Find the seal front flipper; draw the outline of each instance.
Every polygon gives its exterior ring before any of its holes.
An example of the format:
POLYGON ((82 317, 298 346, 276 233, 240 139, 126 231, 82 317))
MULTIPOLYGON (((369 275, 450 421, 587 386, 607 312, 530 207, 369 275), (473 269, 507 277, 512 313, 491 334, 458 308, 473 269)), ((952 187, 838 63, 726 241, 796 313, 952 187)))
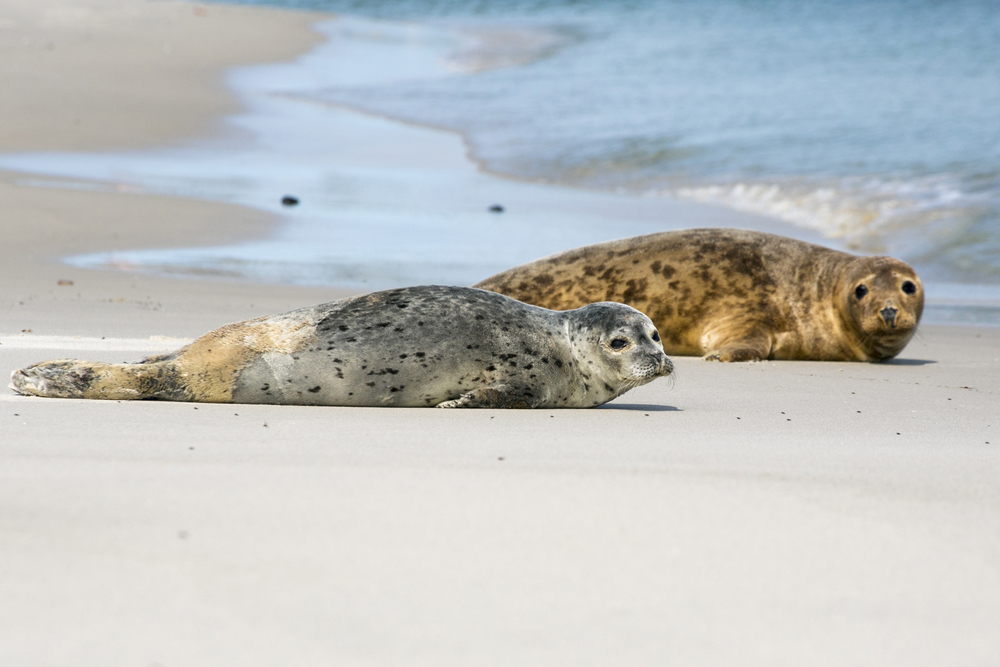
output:
POLYGON ((526 409, 536 407, 539 401, 527 387, 518 387, 506 384, 477 388, 456 399, 443 402, 435 406, 441 408, 489 408, 512 409, 526 409))

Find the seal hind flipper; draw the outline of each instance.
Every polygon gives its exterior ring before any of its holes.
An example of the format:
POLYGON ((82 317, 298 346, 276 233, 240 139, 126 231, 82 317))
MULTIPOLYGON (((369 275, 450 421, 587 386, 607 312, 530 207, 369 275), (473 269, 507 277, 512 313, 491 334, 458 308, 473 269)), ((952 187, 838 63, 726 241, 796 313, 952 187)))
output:
POLYGON ((13 372, 11 376, 11 388, 20 394, 45 397, 120 400, 155 398, 174 400, 190 400, 176 382, 171 382, 170 378, 175 374, 170 366, 162 362, 129 364, 113 364, 65 359, 39 363, 13 372))

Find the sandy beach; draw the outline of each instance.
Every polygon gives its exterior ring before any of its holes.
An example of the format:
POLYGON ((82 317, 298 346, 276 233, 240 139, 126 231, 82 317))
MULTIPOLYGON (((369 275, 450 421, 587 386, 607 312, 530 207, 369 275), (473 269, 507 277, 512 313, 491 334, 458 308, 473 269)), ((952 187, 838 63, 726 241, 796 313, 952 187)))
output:
MULTIPOLYGON (((1000 328, 929 326, 894 361, 884 364, 777 362, 726 365, 675 357, 676 378, 642 387, 599 409, 570 411, 412 410, 67 401, 0 394, 0 665, 721 665, 994 665, 1000 651, 1000 328)), ((69 266, 62 258, 88 253, 234 243, 269 237, 284 224, 276 213, 238 206, 105 189, 58 188, 60 179, 0 171, 0 378, 32 362, 65 356, 124 362, 176 347, 221 324, 347 296, 358 290, 156 276, 69 266)), ((228 67, 296 58, 320 42, 312 26, 322 15, 188 2, 128 0, 0 0, 0 68, 8 93, 0 97, 0 152, 120 150, 210 139, 231 130, 221 119, 242 109, 223 83, 228 67)), ((664 200, 616 209, 611 200, 532 186, 517 190, 518 208, 672 216, 666 226, 770 224, 735 212, 664 200)), ((377 168, 395 160, 402 129, 367 151, 377 168)), ((473 174, 455 138, 441 174, 473 174)), ((467 175, 478 200, 515 190, 467 175)), ((455 187, 455 210, 468 204, 455 187)))

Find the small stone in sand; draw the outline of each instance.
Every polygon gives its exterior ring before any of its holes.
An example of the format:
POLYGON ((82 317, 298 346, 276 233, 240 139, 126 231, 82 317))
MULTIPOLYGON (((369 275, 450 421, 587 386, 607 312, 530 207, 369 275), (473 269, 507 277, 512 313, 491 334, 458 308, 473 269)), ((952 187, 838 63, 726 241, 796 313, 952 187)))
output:
POLYGON ((504 208, 503 206, 498 204, 495 204, 490 206, 488 210, 493 213, 502 213, 504 212, 504 208))
POLYGON ((295 197, 290 195, 286 195, 281 199, 281 203, 285 206, 289 207, 299 205, 299 199, 295 197))

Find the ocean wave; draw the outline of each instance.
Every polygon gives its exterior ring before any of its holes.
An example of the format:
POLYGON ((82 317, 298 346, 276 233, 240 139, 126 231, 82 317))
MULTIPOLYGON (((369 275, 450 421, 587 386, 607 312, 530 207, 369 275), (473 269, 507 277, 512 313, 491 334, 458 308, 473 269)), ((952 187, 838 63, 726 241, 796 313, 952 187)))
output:
POLYGON ((718 184, 699 184, 668 188, 661 193, 780 219, 840 241, 845 247, 859 252, 878 253, 894 252, 910 257, 922 255, 969 232, 990 210, 996 194, 971 191, 955 178, 943 176, 929 177, 858 177, 826 179, 793 178, 757 181, 747 180, 718 184))
POLYGON ((579 39, 570 32, 540 27, 479 26, 456 28, 462 43, 443 58, 443 63, 447 69, 460 74, 472 74, 499 69, 525 66, 551 56, 579 39))

